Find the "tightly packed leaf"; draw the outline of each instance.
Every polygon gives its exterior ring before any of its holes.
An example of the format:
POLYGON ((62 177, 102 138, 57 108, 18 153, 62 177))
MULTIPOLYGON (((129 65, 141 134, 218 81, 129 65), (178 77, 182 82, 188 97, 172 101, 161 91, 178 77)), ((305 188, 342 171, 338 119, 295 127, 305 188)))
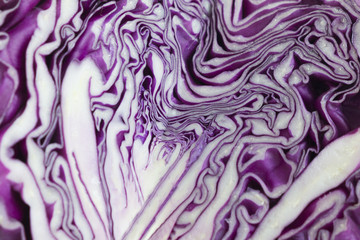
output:
POLYGON ((356 0, 111 0, 2 0, 0 4, 0 239, 14 240, 35 239, 90 239, 143 240, 308 239, 360 240, 360 62, 360 3, 356 0))

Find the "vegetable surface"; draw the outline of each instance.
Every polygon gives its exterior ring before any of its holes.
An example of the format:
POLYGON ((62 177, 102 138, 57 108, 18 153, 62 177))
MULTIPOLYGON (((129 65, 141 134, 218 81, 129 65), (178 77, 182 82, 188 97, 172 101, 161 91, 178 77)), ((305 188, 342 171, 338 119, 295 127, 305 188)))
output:
POLYGON ((0 4, 0 239, 111 239, 138 240, 189 239, 193 240, 258 239, 360 239, 360 62, 360 2, 355 0, 110 0, 2 0, 0 4))

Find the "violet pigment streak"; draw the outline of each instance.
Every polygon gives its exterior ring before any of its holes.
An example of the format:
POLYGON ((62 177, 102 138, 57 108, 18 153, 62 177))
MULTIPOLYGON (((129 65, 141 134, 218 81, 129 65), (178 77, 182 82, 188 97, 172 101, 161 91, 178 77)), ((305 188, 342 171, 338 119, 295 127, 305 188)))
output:
POLYGON ((360 240, 360 3, 356 0, 113 0, 104 1, 74 0, 1 0, 0 5, 0 239, 13 240, 37 239, 56 240, 238 240, 307 239, 360 240))

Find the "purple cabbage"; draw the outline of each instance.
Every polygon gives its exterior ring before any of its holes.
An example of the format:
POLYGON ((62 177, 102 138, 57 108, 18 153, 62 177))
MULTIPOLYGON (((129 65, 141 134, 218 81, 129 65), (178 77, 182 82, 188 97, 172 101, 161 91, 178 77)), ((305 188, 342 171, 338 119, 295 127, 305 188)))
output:
POLYGON ((0 240, 48 239, 185 240, 268 239, 311 239, 360 240, 360 2, 355 0, 110 0, 1 0, 0 8, 0 240))

